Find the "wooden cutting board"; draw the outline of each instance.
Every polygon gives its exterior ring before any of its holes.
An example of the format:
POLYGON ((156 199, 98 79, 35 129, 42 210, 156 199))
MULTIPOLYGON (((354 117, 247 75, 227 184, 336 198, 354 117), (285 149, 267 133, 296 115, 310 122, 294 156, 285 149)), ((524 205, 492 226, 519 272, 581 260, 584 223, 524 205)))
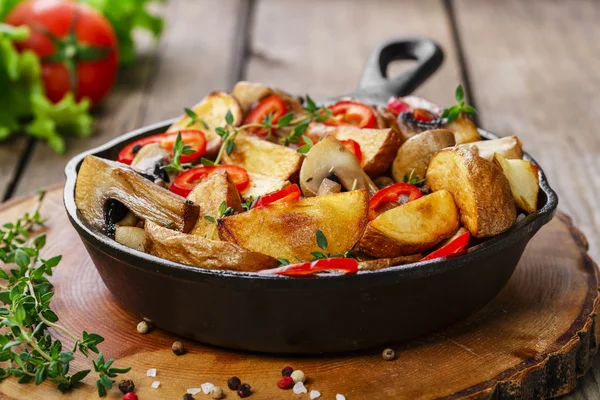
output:
MULTIPOLYGON (((140 399, 181 399, 188 388, 197 388, 206 381, 222 386, 229 399, 239 398, 225 387, 227 379, 235 375, 251 385, 254 391, 251 399, 309 399, 309 394, 296 395, 275 387, 282 368, 287 365, 303 370, 308 378, 307 389, 320 391, 323 399, 334 399, 338 392, 350 400, 362 399, 503 398, 541 398, 558 396, 574 389, 577 379, 589 369, 600 338, 600 325, 595 324, 598 308, 598 283, 595 263, 588 257, 586 239, 564 214, 560 214, 533 239, 509 283, 493 301, 473 316, 443 331, 406 343, 391 345, 398 354, 394 361, 384 361, 380 354, 383 349, 333 356, 313 357, 273 356, 230 351, 184 340, 189 353, 178 357, 171 352, 171 344, 177 337, 158 330, 143 336, 136 331, 137 318, 117 303, 103 284, 63 209, 61 187, 49 189, 41 210, 42 216, 49 218, 47 225, 48 241, 45 251, 46 256, 62 254, 63 259, 53 278, 57 293, 53 300, 54 307, 63 324, 76 333, 85 330, 99 333, 107 339, 99 348, 108 357, 118 359, 117 365, 134 367, 127 377, 134 379, 140 399), (148 368, 156 368, 158 372, 155 378, 145 376, 148 368), (158 389, 150 388, 154 380, 162 382, 158 389)), ((21 386, 11 377, 0 384, 0 399, 51 399, 61 397, 51 384, 21 386)), ((0 206, 0 223, 12 221, 34 206, 34 198, 14 200, 0 206)), ((82 387, 60 398, 75 399, 95 399, 94 377, 90 374, 82 387)), ((89 367, 79 358, 73 363, 73 371, 89 367)), ((122 395, 115 387, 107 398, 120 399, 122 395)), ((64 335, 54 332, 65 343, 71 343, 64 335)), ((200 392, 195 399, 209 399, 200 392)))

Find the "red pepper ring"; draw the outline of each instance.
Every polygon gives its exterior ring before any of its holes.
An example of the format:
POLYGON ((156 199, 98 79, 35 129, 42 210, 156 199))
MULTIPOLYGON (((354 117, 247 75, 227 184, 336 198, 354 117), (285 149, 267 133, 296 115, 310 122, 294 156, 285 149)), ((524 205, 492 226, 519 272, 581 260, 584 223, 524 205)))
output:
POLYGON ((438 258, 447 257, 460 254, 464 250, 468 244, 470 239, 470 232, 465 232, 453 240, 451 242, 436 250, 420 260, 421 261, 433 260, 438 258))
POLYGON ((206 138, 203 131, 192 129, 163 133, 150 136, 130 143, 121 150, 118 155, 117 161, 125 164, 130 165, 135 157, 134 148, 138 146, 142 147, 148 144, 157 143, 170 152, 172 153, 178 133, 181 133, 182 140, 184 144, 192 146, 194 153, 187 155, 181 155, 180 162, 185 163, 190 162, 199 158, 206 153, 206 138))
POLYGON ((213 175, 222 171, 226 171, 230 175, 233 182, 239 192, 243 191, 249 184, 249 177, 247 172, 244 168, 234 165, 223 164, 225 165, 211 166, 204 166, 190 169, 178 175, 170 186, 171 191, 184 197, 187 197, 192 190, 202 181, 213 175))
POLYGON ((268 205, 274 203, 292 203, 300 199, 301 195, 300 189, 297 184, 293 184, 282 189, 278 191, 262 197, 257 201, 253 208, 256 208, 268 205))
POLYGON ((334 271, 343 272, 344 275, 354 274, 358 272, 358 263, 356 260, 349 258, 329 258, 298 264, 293 264, 271 269, 259 271, 260 274, 274 274, 291 277, 306 276, 312 275, 319 272, 330 271, 334 271))
POLYGON ((390 97, 387 103, 387 107, 389 111, 395 114, 396 116, 402 113, 402 112, 411 111, 411 108, 409 104, 405 102, 400 98, 392 97, 390 97))
POLYGON ((354 126, 363 129, 377 127, 377 119, 375 114, 371 107, 363 103, 352 101, 340 101, 328 107, 331 111, 333 117, 323 122, 325 125, 334 126, 354 126))
POLYGON ((359 143, 352 139, 349 139, 345 140, 340 140, 340 144, 341 143, 349 150, 355 155, 359 162, 360 164, 362 161, 362 152, 359 143))
MULTIPOLYGON (((262 100, 249 112, 243 120, 242 125, 253 124, 262 124, 265 118, 270 114, 272 114, 272 119, 271 121, 273 125, 277 123, 279 119, 287 113, 287 108, 282 98, 276 95, 271 95, 262 100)), ((252 127, 247 129, 254 134, 261 136, 268 136, 267 128, 252 127)))
POLYGON ((421 198, 422 196, 422 192, 417 186, 406 183, 396 183, 378 191, 370 200, 369 207, 369 219, 371 220, 375 218, 377 209, 385 202, 396 202, 401 194, 408 195, 408 202, 421 198))

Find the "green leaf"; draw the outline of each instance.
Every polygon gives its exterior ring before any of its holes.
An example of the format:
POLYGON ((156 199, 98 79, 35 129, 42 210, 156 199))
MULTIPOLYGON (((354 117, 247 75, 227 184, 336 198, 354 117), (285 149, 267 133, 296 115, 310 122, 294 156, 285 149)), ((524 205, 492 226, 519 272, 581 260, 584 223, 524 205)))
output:
POLYGON ((42 235, 38 235, 33 241, 33 244, 37 250, 39 250, 43 248, 45 246, 46 242, 46 235, 44 234, 40 234, 42 235))
POLYGON ((216 165, 214 161, 212 161, 203 157, 202 157, 200 161, 202 165, 207 166, 212 166, 216 165))
POLYGON ((45 265, 48 267, 52 268, 58 265, 62 258, 62 255, 60 255, 51 258, 47 260, 45 260, 45 265))
POLYGON ((25 319, 27 315, 26 316, 26 311, 23 305, 18 305, 14 313, 16 321, 19 322, 23 322, 25 319))
POLYGON ((318 111, 317 110, 318 108, 316 104, 313 100, 308 94, 306 97, 306 104, 304 107, 304 109, 310 112, 318 111))
POLYGON ((18 248, 15 254, 15 262, 18 266, 22 268, 26 268, 29 266, 30 262, 30 258, 28 254, 23 250, 18 248))
POLYGON ((225 150, 228 155, 231 155, 237 148, 236 144, 232 141, 227 141, 225 145, 225 150))
POLYGON ((11 341, 7 343, 2 347, 2 351, 8 350, 9 349, 15 346, 19 346, 21 343, 21 341, 11 341))
POLYGON ((30 383, 33 379, 34 378, 29 375, 23 375, 19 378, 18 383, 21 384, 26 384, 30 383))
POLYGON ((51 310, 49 309, 45 309, 47 310, 42 311, 42 315, 50 322, 54 323, 58 321, 59 319, 57 315, 51 310))
POLYGON ((231 112, 231 110, 228 110, 225 117, 225 122, 226 120, 227 125, 232 126, 234 121, 234 118, 231 112))
POLYGON ((322 259, 326 259, 327 257, 327 255, 321 252, 311 252, 311 256, 312 254, 315 260, 322 259))
POLYGON ((43 366, 38 367, 35 374, 35 382, 36 386, 39 385, 46 379, 47 373, 46 367, 42 365, 43 366))
POLYGON ((105 397, 107 393, 106 389, 101 380, 97 380, 96 382, 96 386, 98 393, 99 397, 105 397))
POLYGON ((109 390, 112 388, 114 381, 105 375, 103 375, 100 379, 100 380, 105 387, 109 390))
POLYGON ((285 266, 290 265, 290 261, 288 259, 282 258, 278 258, 276 259, 280 262, 281 266, 285 266))
POLYGON ((196 120, 197 119, 197 115, 194 111, 189 108, 184 108, 184 111, 187 116, 192 119, 192 122, 196 120))
POLYGON ((3 279, 8 280, 9 278, 8 274, 2 269, 0 269, 0 278, 3 279))
POLYGON ((131 367, 126 367, 128 368, 112 368, 107 371, 111 373, 112 374, 120 374, 129 372, 131 369, 131 367))
POLYGON ((459 84, 456 89, 455 93, 455 97, 457 101, 457 102, 462 103, 464 100, 464 91, 462 85, 459 84))
POLYGON ((316 242, 319 247, 320 248, 325 251, 326 251, 328 246, 328 242, 324 234, 321 230, 317 230, 316 233, 316 242))
POLYGON ((74 356, 72 352, 61 352, 59 355, 59 359, 63 364, 67 364, 71 361, 74 360, 74 356))
POLYGON ((216 129, 215 127, 215 131, 223 140, 228 134, 228 133, 226 129, 222 127, 217 127, 216 129))
POLYGON ((294 115, 290 112, 281 117, 277 122, 277 125, 282 128, 288 126, 292 120, 294 115))
POLYGON ((88 335, 89 342, 90 341, 92 342, 90 343, 98 344, 103 343, 105 339, 101 336, 97 334, 92 333, 88 335))
POLYGON ((209 215, 205 215, 204 218, 206 220, 214 224, 216 224, 216 222, 215 218, 209 215))
POLYGON ((310 150, 312 147, 313 146, 309 144, 305 144, 297 149, 297 152, 303 154, 307 154, 310 150))
POLYGON ((476 109, 474 107, 466 105, 462 108, 462 112, 468 115, 472 115, 472 114, 476 113, 476 109))
POLYGON ((74 374, 71 378, 71 383, 74 384, 83 380, 91 371, 92 370, 83 370, 74 374))
POLYGON ((224 201, 219 205, 218 210, 220 215, 223 215, 225 213, 227 206, 225 201, 224 201))
POLYGON ((208 124, 207 123, 204 119, 201 119, 201 122, 203 126, 206 130, 209 130, 210 129, 208 124))

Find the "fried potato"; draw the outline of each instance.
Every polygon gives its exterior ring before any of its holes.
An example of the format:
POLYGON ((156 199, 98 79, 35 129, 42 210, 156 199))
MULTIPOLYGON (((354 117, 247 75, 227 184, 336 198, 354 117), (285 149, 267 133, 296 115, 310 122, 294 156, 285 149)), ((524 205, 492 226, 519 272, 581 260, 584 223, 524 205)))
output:
POLYGON ((443 125, 443 128, 451 131, 454 133, 455 139, 456 144, 462 144, 474 142, 481 141, 481 137, 474 123, 468 116, 464 114, 460 114, 458 118, 454 121, 443 125))
POLYGON ((512 226, 516 218, 516 209, 510 189, 509 182, 499 169, 489 161, 474 154, 469 149, 455 148, 441 150, 433 157, 429 165, 426 176, 426 185, 435 191, 440 190, 448 190, 453 196, 455 201, 461 212, 461 222, 475 237, 480 238, 493 236, 505 231, 512 226))
POLYGON ((360 250, 371 256, 389 258, 417 253, 428 249, 454 233, 459 225, 459 213, 452 196, 448 191, 441 190, 387 211, 381 214, 369 223, 360 241, 359 246, 360 250))
POLYGON ((461 145, 460 147, 472 150, 476 150, 479 156, 488 160, 492 161, 495 152, 508 159, 521 159, 523 154, 520 140, 515 136, 511 136, 498 139, 488 140, 484 140, 461 145))
POLYGON ((424 177, 428 166, 431 159, 436 152, 444 148, 454 146, 455 142, 454 135, 451 131, 444 129, 436 129, 422 132, 412 137, 402 144, 396 155, 392 168, 392 176, 396 182, 402 182, 404 177, 411 174, 414 168, 414 176, 424 177))
POLYGON ((225 92, 215 91, 205 97, 202 101, 191 108, 197 115, 197 120, 193 124, 191 118, 185 114, 175 123, 169 127, 167 131, 171 132, 186 129, 194 129, 201 130, 205 135, 207 142, 207 156, 215 155, 218 151, 221 145, 221 139, 215 131, 215 128, 225 126, 226 122, 225 117, 230 110, 234 118, 234 126, 240 125, 243 117, 242 109, 235 97, 225 92))
POLYGON ((494 162, 501 170, 508 180, 515 203, 521 209, 528 213, 534 213, 537 209, 539 186, 538 166, 526 160, 514 159, 508 159, 497 153, 494 153, 494 162))
POLYGON ((117 226, 115 233, 115 241, 126 246, 139 251, 144 251, 145 231, 141 228, 130 226, 117 226))
POLYGON ((417 262, 423 258, 422 254, 418 253, 413 255, 402 256, 391 258, 381 258, 377 259, 360 261, 359 264, 358 269, 362 271, 365 270, 377 270, 393 266, 404 265, 413 263, 417 262))
POLYGON ((223 157, 224 163, 242 166, 249 172, 261 174, 285 180, 297 182, 299 173, 304 156, 298 153, 294 150, 265 140, 250 134, 239 132, 235 140, 236 149, 228 156, 225 151, 223 157))
POLYGON ((248 172, 249 180, 249 185, 240 194, 243 200, 247 200, 251 197, 254 199, 276 192, 290 185, 289 181, 278 178, 260 174, 248 172))
POLYGON ((296 115, 300 115, 304 113, 303 107, 299 100, 286 93, 276 89, 271 88, 261 83, 257 83, 244 81, 240 81, 233 87, 232 94, 239 102, 244 114, 248 112, 252 107, 254 105, 266 97, 274 94, 280 96, 287 107, 288 112, 292 112, 296 115))
POLYGON ((216 174, 201 182, 191 191, 187 198, 200 206, 200 210, 201 216, 190 233, 196 235, 202 236, 214 240, 219 240, 216 224, 203 217, 207 216, 211 217, 216 221, 219 217, 219 208, 222 203, 238 212, 244 211, 241 205, 241 198, 232 180, 228 173, 224 172, 216 174))
POLYGON ((201 236, 184 234, 162 227, 147 220, 145 226, 146 238, 144 244, 144 248, 147 253, 175 262, 193 266, 214 269, 254 272, 259 270, 273 268, 279 265, 278 261, 270 256, 251 251, 232 243, 207 239, 201 236))
POLYGON ((232 242, 250 250, 280 258, 286 258, 293 262, 297 261, 296 257, 302 260, 311 260, 313 256, 311 252, 323 251, 316 243, 316 232, 320 229, 328 240, 327 252, 331 254, 343 253, 353 248, 358 241, 367 222, 369 198, 365 190, 354 191, 308 198, 289 204, 280 204, 276 203, 253 209, 247 212, 224 218, 219 221, 219 234, 222 240, 232 242))

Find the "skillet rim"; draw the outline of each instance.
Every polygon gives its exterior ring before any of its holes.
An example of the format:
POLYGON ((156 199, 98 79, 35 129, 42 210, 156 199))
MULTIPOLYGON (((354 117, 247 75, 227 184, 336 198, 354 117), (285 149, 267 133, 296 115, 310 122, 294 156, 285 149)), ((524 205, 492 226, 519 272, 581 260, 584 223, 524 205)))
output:
MULTIPOLYGON (((63 196, 64 205, 71 223, 81 238, 100 248, 102 252, 134 267, 169 276, 180 274, 182 279, 240 279, 258 283, 272 284, 279 283, 286 289, 304 289, 308 286, 319 286, 323 284, 329 288, 334 285, 346 286, 353 283, 362 288, 364 283, 376 280, 389 284, 399 280, 403 281, 424 278, 469 265, 483 258, 501 254, 505 250, 520 241, 528 239, 553 218, 558 205, 558 196, 549 184, 543 169, 528 153, 524 152, 524 158, 539 166, 539 178, 540 188, 546 197, 544 206, 514 224, 509 230, 486 240, 464 255, 447 259, 438 259, 388 267, 383 269, 361 271, 353 275, 325 275, 303 279, 291 277, 225 270, 209 269, 191 266, 175 262, 132 249, 120 244, 89 226, 80 216, 77 210, 74 197, 78 168, 85 157, 111 150, 137 138, 157 133, 179 119, 174 118, 137 129, 115 138, 105 143, 74 156, 65 166, 66 179, 63 196)), ((478 127, 479 132, 485 140, 494 139, 501 137, 478 127)))

